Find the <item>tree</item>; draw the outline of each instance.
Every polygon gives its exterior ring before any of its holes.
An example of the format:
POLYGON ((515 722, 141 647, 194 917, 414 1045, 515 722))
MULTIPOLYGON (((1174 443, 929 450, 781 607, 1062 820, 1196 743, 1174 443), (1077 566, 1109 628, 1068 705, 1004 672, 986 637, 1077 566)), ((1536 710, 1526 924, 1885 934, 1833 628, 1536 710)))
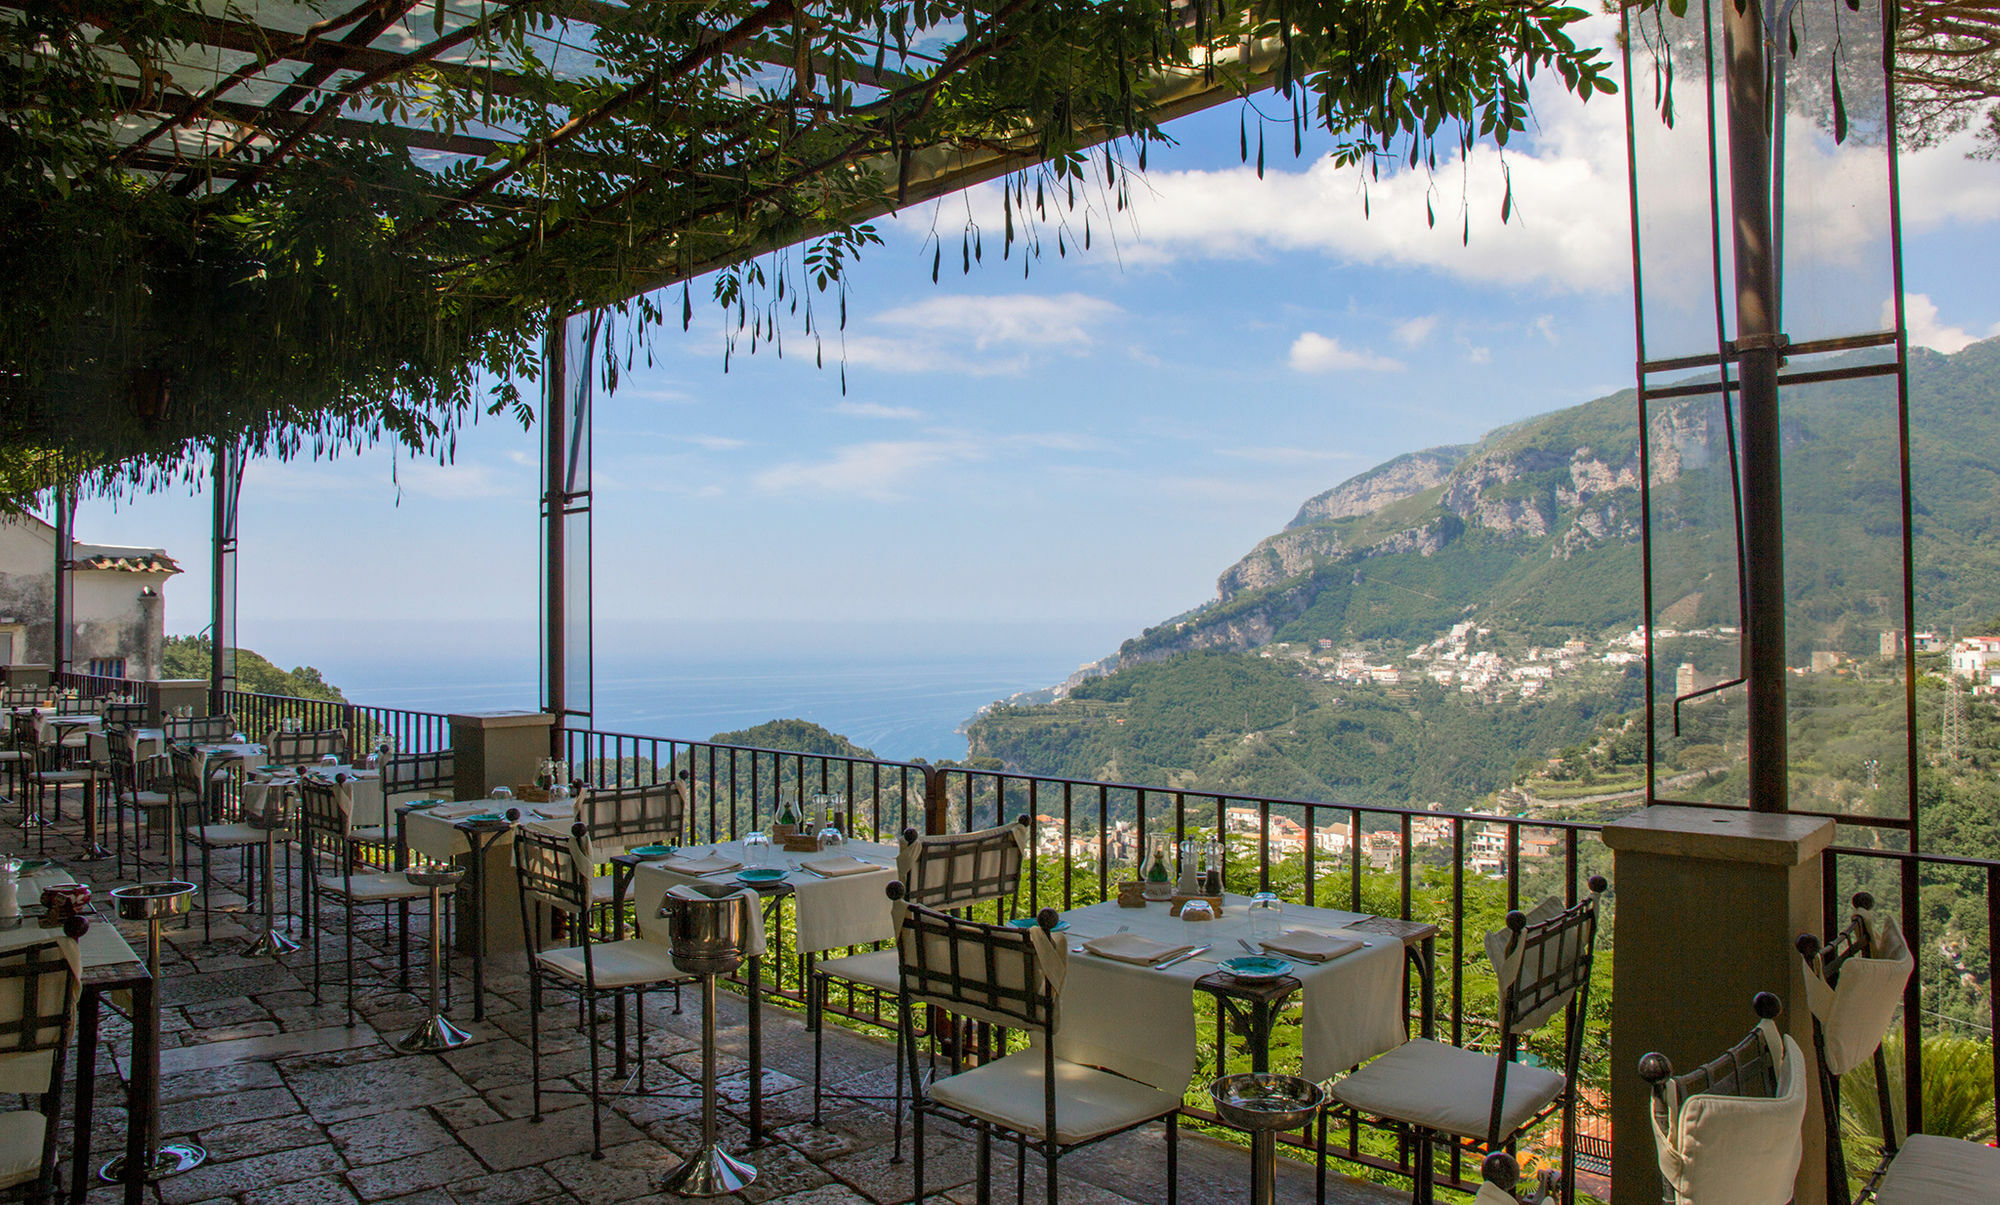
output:
POLYGON ((1979 140, 1974 157, 2000 159, 2000 0, 1910 0, 1899 9, 1896 75, 1903 122, 1913 145, 1929 145, 1973 125, 1979 140))
MULTIPOLYGON (((252 650, 238 648, 235 655, 238 689, 252 693, 337 702, 347 702, 341 691, 326 681, 318 668, 303 665, 286 672, 252 650)), ((162 671, 167 678, 209 679, 212 653, 210 638, 204 635, 192 637, 168 637, 163 648, 162 671)))

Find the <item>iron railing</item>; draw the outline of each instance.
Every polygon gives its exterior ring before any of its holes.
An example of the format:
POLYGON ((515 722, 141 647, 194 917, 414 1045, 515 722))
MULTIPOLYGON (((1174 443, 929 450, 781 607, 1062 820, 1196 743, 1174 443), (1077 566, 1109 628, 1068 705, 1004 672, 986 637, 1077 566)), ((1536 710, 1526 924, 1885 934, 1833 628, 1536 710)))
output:
POLYGON ((73 689, 86 699, 113 696, 127 696, 137 700, 145 698, 149 683, 117 677, 82 673, 71 671, 58 671, 52 677, 53 684, 60 689, 73 689))
POLYGON ((348 732, 349 746, 357 757, 384 736, 393 741, 396 752, 432 752, 451 748, 450 720, 447 714, 234 690, 219 692, 223 708, 237 719, 238 727, 253 740, 264 740, 284 719, 297 719, 305 731, 340 730, 348 732))

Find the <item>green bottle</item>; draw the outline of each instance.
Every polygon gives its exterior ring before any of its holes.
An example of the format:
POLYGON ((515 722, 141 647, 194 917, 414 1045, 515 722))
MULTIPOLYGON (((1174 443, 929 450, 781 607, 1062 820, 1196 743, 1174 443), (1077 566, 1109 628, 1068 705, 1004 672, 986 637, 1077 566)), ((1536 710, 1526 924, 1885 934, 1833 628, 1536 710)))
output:
POLYGON ((1156 839, 1149 844, 1146 861, 1141 868, 1141 878, 1148 882, 1164 884, 1170 882, 1171 876, 1162 852, 1160 839, 1156 839))
POLYGON ((787 800, 782 803, 780 812, 776 822, 781 825, 796 827, 799 822, 798 814, 792 801, 787 800))

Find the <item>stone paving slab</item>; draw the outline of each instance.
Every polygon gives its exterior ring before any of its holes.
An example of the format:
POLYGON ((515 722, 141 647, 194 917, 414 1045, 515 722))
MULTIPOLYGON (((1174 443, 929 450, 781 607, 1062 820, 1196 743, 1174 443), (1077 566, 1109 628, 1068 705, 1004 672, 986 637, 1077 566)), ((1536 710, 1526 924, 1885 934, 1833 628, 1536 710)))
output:
MULTIPOLYGON (((202 1168, 154 1186, 149 1205, 566 1205, 669 1200, 657 1191, 662 1178, 700 1142, 700 997, 689 992, 678 1015, 664 992, 645 1006, 644 1093, 617 1094, 609 1006, 600 1018, 603 1159, 591 1158, 590 1049, 573 1001, 557 997, 541 1015, 542 1120, 533 1121, 525 960, 516 953, 489 960, 486 1021, 470 1023, 470 962, 455 958, 450 992, 457 1018, 476 1040, 447 1054, 403 1056, 389 1044, 422 1014, 417 997, 397 989, 398 960, 377 923, 356 938, 356 1023, 348 1026, 340 940, 326 942, 320 998, 314 1001, 311 947, 272 963, 241 954, 261 919, 231 910, 211 917, 214 941, 201 941, 201 920, 166 932, 161 1096, 163 1134, 205 1144, 212 1157, 202 1168)), ((892 1046, 882 1038, 831 1026, 824 1035, 825 1125, 812 1124, 813 1041, 796 1011, 772 1006, 765 1014, 767 1144, 748 1151, 745 1002, 725 993, 718 1003, 719 1129, 726 1146, 760 1168, 759 1180, 740 1198, 756 1205, 893 1205, 908 1199, 913 1169, 906 1126, 903 1161, 891 1161, 894 1128, 887 1101, 851 1100, 838 1093, 886 1096, 893 1083, 892 1046)), ((1163 1140, 1155 1127, 1077 1153, 1061 1162, 1062 1200, 1070 1205, 1134 1205, 1165 1200, 1163 1140)), ((1247 1152, 1183 1131, 1180 1150, 1181 1201, 1218 1205, 1248 1200, 1247 1152)), ((93 1132, 94 1150, 115 1151, 122 1144, 129 1024, 106 1010, 93 1132)), ((975 1146, 956 1126, 932 1124, 927 1140, 926 1185, 932 1200, 962 1205, 975 1201, 975 1146)), ((1343 1205, 1376 1205, 1408 1196, 1336 1178, 1329 1198, 1343 1205)), ((994 1144, 994 1199, 1013 1200, 1016 1172, 1011 1144, 994 1144)), ((1288 1163, 1280 1182, 1281 1202, 1312 1200, 1311 1169, 1288 1163)), ((1032 1157, 1025 1176, 1029 1200, 1043 1200, 1043 1168, 1032 1157)), ((87 1196, 92 1205, 114 1205, 122 1190, 97 1184, 87 1196)), ((84 875, 102 891, 112 885, 108 866, 84 875)), ((422 989, 421 938, 413 947, 414 988, 422 989)), ((143 927, 120 925, 142 943, 143 927)))

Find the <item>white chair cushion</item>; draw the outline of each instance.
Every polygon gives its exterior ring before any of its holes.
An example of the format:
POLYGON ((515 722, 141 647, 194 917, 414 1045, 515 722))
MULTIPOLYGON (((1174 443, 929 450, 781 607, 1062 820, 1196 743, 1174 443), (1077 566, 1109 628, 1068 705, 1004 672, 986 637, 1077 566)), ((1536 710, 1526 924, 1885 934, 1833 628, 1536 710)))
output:
POLYGON ((225 823, 199 826, 189 831, 198 843, 211 847, 232 847, 248 845, 260 845, 265 842, 267 831, 244 823, 225 823))
MULTIPOLYGON (((1497 1058, 1426 1039, 1415 1039, 1380 1057, 1332 1086, 1332 1096, 1368 1114, 1382 1116, 1457 1136, 1484 1140, 1489 1127, 1497 1058)), ((1517 1062, 1508 1067, 1500 1130, 1503 1139, 1558 1095, 1565 1084, 1562 1074, 1517 1062)))
POLYGON ((900 985, 900 971, 897 952, 892 949, 842 957, 818 962, 814 969, 836 979, 893 992, 897 991, 900 985))
MULTIPOLYGON (((1088 1140, 1168 1114, 1181 1106, 1180 1098, 1111 1073, 1058 1059, 1056 1063, 1056 1140, 1066 1145, 1088 1140)), ((973 1070, 934 1082, 928 1096, 937 1102, 1038 1139, 1043 1136, 1046 1119, 1043 1050, 1032 1047, 973 1070)))
POLYGON ((1909 1136, 1888 1168, 1875 1198, 1879 1205, 1967 1205, 1974 1200, 1989 1199, 2000 1181, 2000 1149, 1962 1140, 1920 1134, 1909 1136))
POLYGON ((35 1180, 40 1171, 46 1120, 41 1113, 32 1109, 22 1109, 0 1113, 0 1187, 10 1187, 35 1180))
POLYGON ((156 791, 140 790, 126 797, 129 805, 141 808, 154 808, 165 807, 173 803, 171 794, 156 791))
MULTIPOLYGON (((676 967, 666 947, 642 939, 632 938, 613 942, 593 943, 589 947, 593 981, 598 988, 614 988, 684 981, 692 978, 676 967)), ((578 984, 586 983, 584 949, 578 946, 540 952, 535 956, 540 965, 578 984)))
POLYGON ((608 905, 614 900, 615 881, 611 875, 594 875, 591 880, 590 889, 590 897, 592 905, 608 905))
MULTIPOLYGON (((319 875, 319 885, 325 890, 361 903, 401 900, 428 899, 429 889, 414 886, 403 873, 370 873, 353 875, 349 881, 338 875, 319 875)), ((454 889, 447 887, 442 890, 448 894, 454 889)))
POLYGON ((63 785, 93 782, 97 776, 95 770, 85 769, 66 769, 60 770, 37 771, 33 778, 42 783, 52 785, 63 785))
POLYGON ((351 827, 346 834, 347 841, 351 844, 366 844, 389 845, 394 843, 394 836, 385 826, 377 825, 351 827))

